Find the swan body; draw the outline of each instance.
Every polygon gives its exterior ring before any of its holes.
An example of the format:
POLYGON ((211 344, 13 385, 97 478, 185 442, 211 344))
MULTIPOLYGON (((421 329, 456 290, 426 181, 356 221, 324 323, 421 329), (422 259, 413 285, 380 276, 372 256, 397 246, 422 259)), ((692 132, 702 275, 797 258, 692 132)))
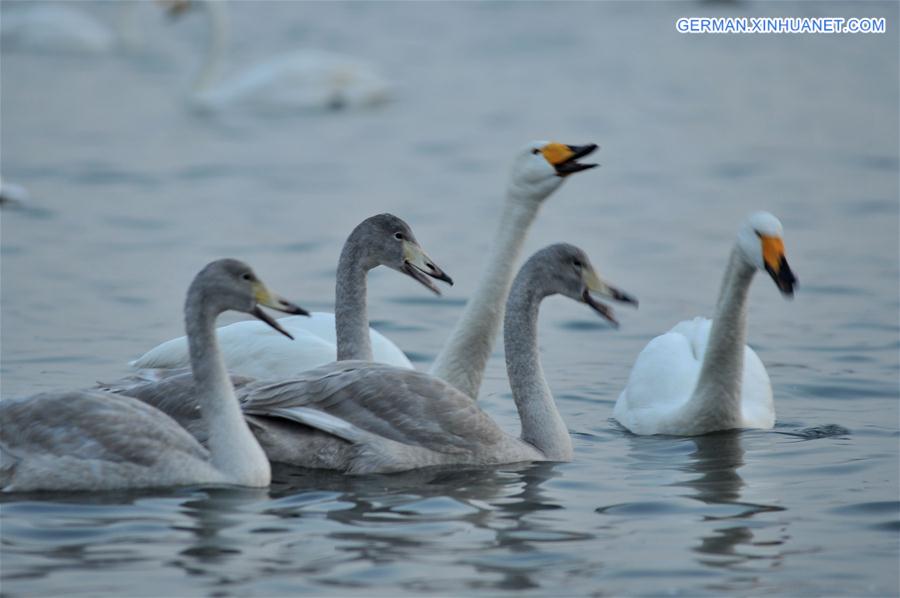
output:
POLYGON ((5 50, 51 53, 101 54, 112 50, 116 38, 108 28, 85 13, 63 5, 36 3, 34 5, 15 10, 4 11, 2 22, 0 26, 0 37, 5 50))
MULTIPOLYGON (((697 382, 707 346, 712 320, 699 317, 679 323, 668 332, 653 339, 640 353, 631 371, 627 387, 616 404, 613 416, 629 430, 638 434, 660 433, 651 430, 690 428, 693 422, 683 420, 684 406, 690 399, 697 382)), ((766 429, 773 428, 775 417, 772 390, 768 374, 760 358, 750 347, 745 345, 741 389, 741 427, 766 429)))
POLYGON ((20 206, 27 205, 30 201, 30 196, 26 188, 17 184, 8 182, 0 179, 0 206, 20 206))
MULTIPOLYGON (((522 423, 522 434, 517 437, 502 430, 471 398, 444 381, 424 373, 366 361, 348 360, 328 364, 279 382, 238 380, 238 392, 244 413, 270 460, 306 467, 330 469, 353 474, 394 472, 439 465, 485 465, 526 461, 566 461, 572 458, 572 446, 568 431, 558 411, 541 369, 536 338, 539 305, 545 297, 558 293, 588 304, 606 318, 613 319, 610 309, 591 298, 591 291, 622 301, 636 303, 632 298, 600 281, 582 250, 560 243, 539 251, 523 266, 513 285, 505 318, 505 343, 510 383, 522 423)), ((196 410, 188 407, 191 399, 184 394, 191 384, 190 374, 179 374, 157 381, 117 389, 150 403, 172 415, 186 428, 195 430, 196 410)))
POLYGON ((697 318, 679 323, 668 332, 651 340, 639 355, 614 408, 613 417, 631 432, 641 435, 664 434, 689 436, 736 428, 773 428, 775 420, 774 402, 770 380, 762 361, 745 342, 747 322, 746 301, 751 280, 758 269, 768 270, 785 296, 792 296, 796 280, 784 256, 781 223, 770 214, 761 212, 751 216, 743 226, 727 267, 714 319, 697 318))
POLYGON ((374 67, 366 62, 336 53, 320 50, 299 50, 274 58, 250 68, 242 73, 223 78, 221 73, 229 38, 229 21, 225 2, 202 0, 189 5, 199 5, 206 14, 210 31, 207 52, 204 62, 194 82, 191 102, 197 110, 214 112, 234 108, 243 108, 261 113, 276 114, 288 114, 299 110, 361 108, 378 105, 390 99, 391 85, 374 67))
MULTIPOLYGON (((404 353, 385 337, 369 327, 366 312, 366 272, 379 265, 385 265, 410 276, 434 292, 439 292, 423 275, 453 283, 422 250, 408 225, 396 216, 382 214, 367 219, 354 230, 345 242, 338 268, 336 295, 338 314, 318 313, 309 318, 290 317, 279 319, 278 323, 295 337, 291 342, 258 321, 243 321, 219 328, 217 332, 224 359, 229 371, 246 376, 265 379, 281 379, 339 359, 375 360, 407 369, 414 368, 404 353)), ((186 337, 180 337, 161 344, 130 363, 137 368, 176 369, 189 365, 186 337)))
MULTIPOLYGON (((335 361, 337 357, 337 345, 334 313, 312 312, 310 317, 287 317, 278 319, 278 324, 294 337, 294 342, 272 333, 270 329, 252 320, 238 322, 219 328, 217 332, 222 353, 229 370, 249 377, 265 379, 283 379, 309 369, 335 361)), ((130 363, 135 368, 173 368, 182 367, 188 363, 187 341, 184 336, 164 342, 130 363)), ((405 369, 413 369, 413 365, 402 351, 391 341, 371 327, 369 331, 374 361, 388 364, 405 369)))
POLYGON ((243 418, 215 342, 214 320, 223 310, 234 309, 252 314, 277 327, 273 320, 259 309, 260 304, 296 314, 304 311, 269 292, 246 265, 235 260, 219 260, 208 265, 193 281, 186 300, 185 317, 191 347, 192 385, 187 391, 205 431, 206 447, 166 413, 130 397, 95 390, 52 393, 0 401, 0 487, 4 492, 46 490, 57 491, 103 490, 213 483, 259 487, 269 485, 270 469, 267 458, 243 418))
POLYGON ((257 65, 242 73, 224 80, 195 87, 191 100, 196 109, 211 111, 219 111, 234 107, 246 108, 260 113, 285 114, 300 110, 362 108, 379 105, 390 100, 391 85, 368 63, 335 53, 310 49, 290 53, 257 65))

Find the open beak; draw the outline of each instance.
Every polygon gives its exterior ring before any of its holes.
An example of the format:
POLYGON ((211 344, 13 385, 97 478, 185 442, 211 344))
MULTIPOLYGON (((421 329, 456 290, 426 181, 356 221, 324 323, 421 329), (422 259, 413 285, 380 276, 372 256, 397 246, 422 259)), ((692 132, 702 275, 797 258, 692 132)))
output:
POLYGON ((403 241, 403 260, 402 271, 423 285, 437 295, 441 294, 439 290, 430 279, 431 278, 443 281, 452 286, 453 282, 451 278, 437 266, 418 244, 410 241, 403 241))
POLYGON ((571 174, 596 167, 598 164, 588 163, 580 163, 577 159, 587 156, 597 149, 597 144, 590 144, 579 146, 575 146, 552 142, 544 146, 542 153, 544 157, 556 170, 557 176, 565 177, 571 174))
POLYGON ((618 327, 618 322, 615 318, 612 309, 604 304, 597 301, 591 294, 592 292, 604 297, 617 301, 633 305, 634 307, 638 307, 638 300, 624 292, 606 283, 592 270, 586 270, 583 274, 585 288, 582 293, 582 300, 599 314, 610 322, 613 326, 618 327))
POLYGON ((789 299, 793 297, 794 289, 798 282, 796 277, 787 263, 784 253, 784 247, 783 240, 779 237, 760 235, 764 262, 766 271, 770 274, 776 285, 785 297, 789 299))
POLYGON ((293 340, 294 337, 280 326, 277 321, 262 310, 260 306, 271 308, 288 314, 310 316, 309 312, 272 292, 261 282, 256 282, 255 296, 257 304, 250 313, 276 330, 289 338, 293 340))

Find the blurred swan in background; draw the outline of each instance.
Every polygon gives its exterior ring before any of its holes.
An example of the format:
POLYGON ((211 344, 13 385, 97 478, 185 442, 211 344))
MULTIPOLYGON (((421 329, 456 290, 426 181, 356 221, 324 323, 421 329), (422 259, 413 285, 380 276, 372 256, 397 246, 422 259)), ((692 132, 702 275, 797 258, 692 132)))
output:
MULTIPOLYGON (((523 265, 510 290, 504 325, 507 370, 514 400, 521 420, 521 436, 515 436, 502 430, 472 399, 444 381, 424 373, 377 363, 354 360, 334 362, 278 382, 238 379, 241 407, 270 461, 355 474, 387 473, 440 465, 486 465, 530 461, 571 461, 572 440, 543 374, 537 342, 537 323, 540 306, 544 298, 557 293, 586 304, 615 324, 612 309, 597 301, 591 293, 636 305, 636 300, 601 280, 583 251, 569 244, 555 244, 538 251, 523 265)), ((141 385, 121 386, 115 390, 142 400, 173 416, 183 426, 203 438, 202 423, 198 429, 195 401, 189 394, 194 382, 188 373, 141 385)))
POLYGON ((268 60, 234 76, 221 78, 229 40, 228 6, 224 1, 200 0, 175 2, 175 12, 183 14, 196 5, 206 14, 209 27, 209 38, 206 56, 193 84, 191 100, 196 109, 214 112, 239 105, 263 113, 281 114, 308 109, 335 109, 373 106, 387 101, 390 96, 390 84, 374 67, 363 61, 323 50, 301 50, 268 60))
POLYGON ((20 206, 27 205, 30 200, 30 195, 25 187, 14 183, 10 183, 0 178, 0 206, 20 206))
POLYGON ((144 6, 157 7, 156 15, 163 11, 171 16, 176 16, 185 9, 181 0, 158 0, 154 2, 143 2, 136 0, 126 0, 116 3, 118 11, 110 24, 103 23, 88 12, 73 7, 78 2, 52 3, 42 0, 27 3, 18 2, 15 8, 4 10, 0 26, 0 38, 3 50, 53 54, 84 55, 99 55, 109 53, 118 49, 133 50, 143 46, 145 41, 141 34, 141 23, 151 11, 141 11, 144 6))
POLYGON ((270 483, 270 467, 266 456, 246 424, 216 343, 215 320, 223 311, 234 310, 252 314, 286 335, 274 320, 260 309, 260 305, 288 313, 302 314, 307 312, 270 292, 245 263, 226 258, 210 263, 196 276, 189 289, 185 306, 185 321, 189 340, 194 384, 187 392, 205 429, 207 449, 167 414, 130 397, 97 391, 50 392, 24 398, 0 400, 0 487, 5 492, 43 490, 103 490, 210 483, 263 487, 270 483))
MULTIPOLYGON (((317 311, 310 317, 289 317, 278 320, 279 324, 297 338, 291 343, 257 321, 243 321, 216 329, 227 367, 232 373, 264 379, 282 379, 336 360, 376 360, 409 369, 414 368, 403 352, 382 335, 369 327, 366 300, 366 279, 368 271, 382 264, 409 276, 436 294, 441 294, 427 276, 452 284, 451 280, 422 249, 408 224, 392 214, 381 214, 366 219, 353 230, 344 244, 337 269, 335 303, 337 315, 317 311)), ((189 364, 188 344, 184 336, 162 343, 131 363, 138 368, 181 368, 189 364)))
POLYGON ((0 29, 0 36, 4 50, 47 53, 88 54, 100 54, 111 51, 115 43, 116 38, 110 28, 94 18, 90 14, 72 7, 74 3, 62 4, 52 4, 44 2, 35 2, 4 11, 0 29))
POLYGON ((759 212, 750 216, 741 227, 724 276, 713 320, 698 318, 681 322, 668 332, 651 340, 639 355, 630 374, 627 385, 620 395, 614 409, 614 417, 631 432, 642 435, 663 434, 690 436, 737 428, 773 428, 775 415, 771 384, 764 365, 755 352, 746 345, 747 314, 746 303, 751 280, 758 269, 767 271, 785 297, 791 298, 797 281, 785 258, 781 223, 771 213, 759 212))

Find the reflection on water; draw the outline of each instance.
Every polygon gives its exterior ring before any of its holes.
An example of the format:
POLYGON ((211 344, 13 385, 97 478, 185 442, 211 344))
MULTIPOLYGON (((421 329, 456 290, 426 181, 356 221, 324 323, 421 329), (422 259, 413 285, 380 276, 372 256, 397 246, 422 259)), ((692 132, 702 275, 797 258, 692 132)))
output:
MULTIPOLYGON (((700 539, 700 545, 693 548, 699 553, 720 557, 725 556, 738 557, 727 559, 700 559, 703 564, 719 567, 730 567, 738 565, 749 558, 759 558, 736 553, 737 545, 754 545, 754 532, 746 525, 734 525, 735 520, 748 519, 760 513, 784 511, 783 507, 741 502, 741 490, 745 483, 737 471, 744 465, 744 450, 741 446, 741 431, 729 431, 691 439, 697 450, 690 455, 691 463, 684 468, 684 472, 701 474, 681 484, 697 491, 691 497, 706 504, 715 505, 735 505, 741 508, 738 512, 704 516, 707 521, 721 521, 725 524, 700 539)), ((773 555, 772 560, 778 560, 779 556, 773 555)))

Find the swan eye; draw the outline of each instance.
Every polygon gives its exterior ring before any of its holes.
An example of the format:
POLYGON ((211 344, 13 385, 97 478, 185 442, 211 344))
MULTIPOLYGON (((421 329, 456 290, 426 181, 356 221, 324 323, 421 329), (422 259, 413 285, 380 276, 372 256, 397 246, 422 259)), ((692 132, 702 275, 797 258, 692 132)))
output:
POLYGON ((534 156, 535 155, 539 154, 541 151, 540 149, 535 148, 531 150, 531 152, 534 156))
POLYGON ((403 240, 404 238, 404 237, 403 233, 399 232, 397 232, 394 234, 394 238, 398 240, 403 240))
POLYGON ((757 237, 761 239, 763 235, 757 230, 754 229, 754 233, 755 233, 757 237))
POLYGON ((244 273, 241 277, 243 280, 248 281, 252 281, 253 279, 252 275, 249 273, 244 273))
POLYGON ((575 267, 580 268, 584 265, 583 264, 578 258, 574 258, 572 262, 575 267))

